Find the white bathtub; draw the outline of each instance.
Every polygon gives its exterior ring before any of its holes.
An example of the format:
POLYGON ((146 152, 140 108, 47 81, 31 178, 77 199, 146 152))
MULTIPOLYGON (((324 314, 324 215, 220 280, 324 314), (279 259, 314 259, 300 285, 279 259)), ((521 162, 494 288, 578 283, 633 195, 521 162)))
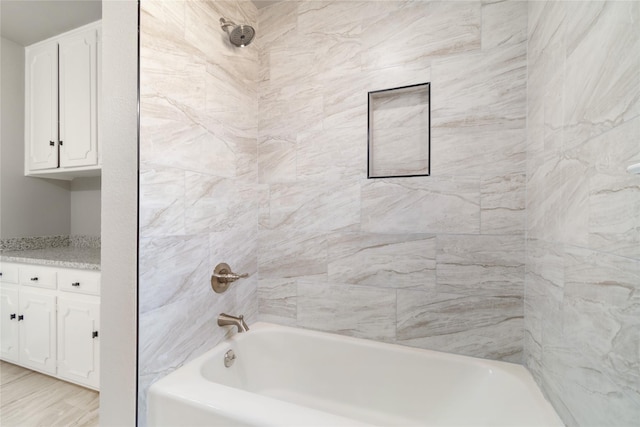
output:
POLYGON ((236 335, 152 385, 148 401, 148 421, 150 426, 444 426, 458 425, 481 426, 563 426, 550 404, 546 401, 529 373, 523 366, 406 347, 257 322, 247 333, 236 335), (224 365, 224 355, 231 348, 236 356, 234 364, 227 369, 224 365))

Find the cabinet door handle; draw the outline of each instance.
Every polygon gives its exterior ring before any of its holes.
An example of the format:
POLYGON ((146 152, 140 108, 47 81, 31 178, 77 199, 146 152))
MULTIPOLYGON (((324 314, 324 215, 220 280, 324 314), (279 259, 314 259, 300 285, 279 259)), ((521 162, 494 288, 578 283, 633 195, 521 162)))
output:
POLYGON ((53 141, 49 141, 50 146, 55 146, 55 142, 53 141))
POLYGON ((13 313, 11 315, 10 313, 10 318, 11 320, 16 319, 16 315, 17 314, 13 313))
POLYGON ((63 145, 63 141, 61 139, 59 142, 60 147, 61 146, 63 145))
POLYGON ((24 316, 23 315, 19 315, 18 317, 18 321, 20 321, 24 320, 24 316))
POLYGON ((29 279, 32 281, 38 281, 38 277, 33 277, 29 279))
POLYGON ((70 285, 74 287, 79 287, 80 285, 80 283, 79 282, 75 282, 70 285))
POLYGON ((92 334, 92 338, 97 338, 98 336, 98 331, 93 331, 92 334))
POLYGON ((2 272, 0 272, 0 277, 2 277, 2 272))

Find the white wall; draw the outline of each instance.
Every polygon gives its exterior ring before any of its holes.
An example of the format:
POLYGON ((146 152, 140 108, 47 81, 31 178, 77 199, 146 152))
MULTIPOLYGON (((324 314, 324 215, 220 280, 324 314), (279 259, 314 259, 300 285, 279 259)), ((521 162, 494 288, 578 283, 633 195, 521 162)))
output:
POLYGON ((136 368, 137 254, 137 80, 137 22, 138 10, 137 1, 103 1, 103 93, 110 95, 103 98, 100 120, 102 124, 100 137, 103 144, 102 194, 103 198, 102 227, 101 358, 100 424, 104 426, 134 426, 136 422, 136 390, 137 372, 136 368))
POLYGON ((89 178, 78 178, 71 182, 71 191, 70 195, 71 211, 71 228, 70 226, 71 235, 79 235, 100 236, 101 228, 101 177, 91 177, 89 178))
POLYGON ((24 47, 2 37, 1 42, 1 94, 1 168, 0 206, 2 213, 0 227, 0 238, 58 235, 68 235, 70 231, 70 182, 28 177, 24 177, 24 47))

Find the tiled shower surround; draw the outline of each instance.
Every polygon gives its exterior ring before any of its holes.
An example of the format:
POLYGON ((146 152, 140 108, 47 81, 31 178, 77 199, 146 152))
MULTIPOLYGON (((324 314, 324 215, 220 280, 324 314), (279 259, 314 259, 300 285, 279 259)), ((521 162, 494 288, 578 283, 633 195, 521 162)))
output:
POLYGON ((631 426, 640 424, 640 177, 625 173, 626 166, 640 159, 640 2, 530 2, 528 12, 528 76, 527 207, 527 266, 525 291, 525 362, 567 424, 585 426, 631 426))
POLYGON ((262 320, 412 346, 528 364, 567 422, 589 424, 575 413, 597 409, 616 422, 614 411, 632 415, 639 394, 630 374, 638 371, 637 327, 638 239, 639 186, 634 177, 611 171, 634 155, 631 135, 638 135, 637 61, 631 53, 638 38, 637 6, 630 11, 635 27, 618 30, 588 56, 581 50, 594 34, 588 28, 615 25, 630 3, 607 4, 604 22, 598 21, 598 6, 577 8, 571 19, 553 3, 494 1, 282 1, 257 11, 250 1, 141 1, 140 298, 140 417, 143 426, 146 390, 151 383, 219 342, 227 330, 216 326, 217 313, 244 314, 250 322, 262 320), (431 82, 431 177, 367 179, 367 91, 431 82), (221 16, 256 27, 256 40, 247 48, 231 48, 218 23, 221 16), (217 262, 228 262, 237 273, 251 273, 223 295, 214 294, 207 283, 217 262), (608 357, 597 389, 579 382, 573 366, 608 357), (617 408, 605 410, 588 400, 573 401, 576 386, 596 400, 600 393, 617 392, 617 408), (596 67, 601 74, 581 73, 582 80, 567 77, 568 86, 554 73, 596 67), (625 67, 607 67, 606 57, 616 37, 625 41, 613 57, 625 67), (618 92, 596 83, 612 73, 622 83, 618 92), (616 110, 618 93, 629 94, 623 111, 616 110), (616 202, 626 214, 620 220, 610 206, 616 202), (569 240, 586 232, 589 245, 569 240), (574 51, 579 60, 554 63, 574 51), (579 212, 582 223, 569 221, 568 212, 579 212), (575 98, 574 104, 566 104, 569 85, 575 98), (611 100, 602 113, 596 100, 611 100), (561 283, 534 280, 551 276, 561 283), (563 26, 562 35, 553 31, 552 25, 563 26), (575 163, 567 152, 582 156, 575 163), (594 118, 592 128, 582 118, 594 118), (590 205, 591 216, 580 209, 590 205))

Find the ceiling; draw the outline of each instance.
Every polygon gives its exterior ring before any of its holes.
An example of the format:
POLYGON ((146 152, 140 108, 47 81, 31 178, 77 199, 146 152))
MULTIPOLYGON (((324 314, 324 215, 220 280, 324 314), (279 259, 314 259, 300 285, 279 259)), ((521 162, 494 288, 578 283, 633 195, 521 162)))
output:
POLYGON ((101 0, 13 0, 0 0, 0 35, 22 46, 26 46, 78 27, 85 24, 101 19, 102 11, 102 5, 101 0))

